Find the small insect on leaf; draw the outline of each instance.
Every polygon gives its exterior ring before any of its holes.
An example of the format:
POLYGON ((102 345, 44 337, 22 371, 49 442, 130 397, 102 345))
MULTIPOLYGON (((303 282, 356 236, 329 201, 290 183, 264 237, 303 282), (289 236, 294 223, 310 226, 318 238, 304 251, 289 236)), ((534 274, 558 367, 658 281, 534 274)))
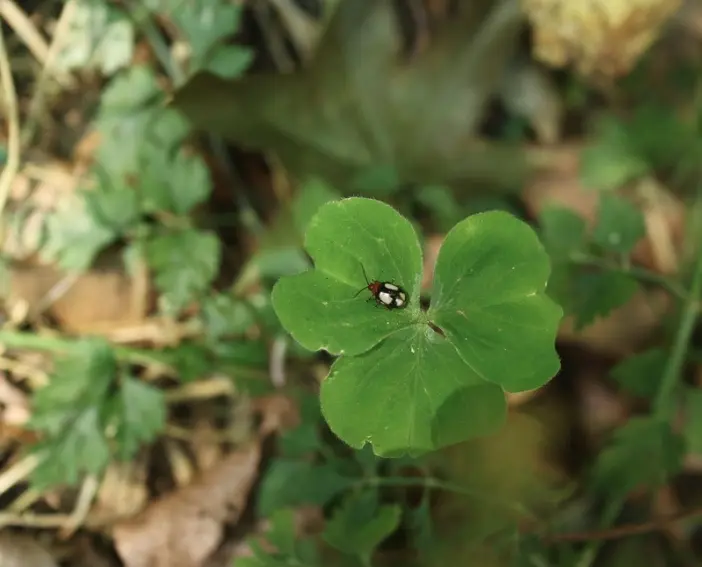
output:
POLYGON ((354 297, 356 297, 366 289, 370 291, 372 295, 368 300, 374 299, 377 306, 382 306, 389 310, 398 309, 404 309, 407 305, 407 293, 400 287, 394 283, 386 282, 382 282, 377 280, 369 281, 364 266, 361 266, 367 286, 358 291, 354 297))

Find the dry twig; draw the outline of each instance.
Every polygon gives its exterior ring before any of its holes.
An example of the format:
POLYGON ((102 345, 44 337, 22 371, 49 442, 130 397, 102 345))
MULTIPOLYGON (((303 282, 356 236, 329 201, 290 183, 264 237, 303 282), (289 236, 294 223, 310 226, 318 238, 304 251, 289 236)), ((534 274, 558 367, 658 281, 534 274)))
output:
POLYGON ((8 198, 13 180, 19 170, 20 160, 19 113, 16 92, 2 30, 0 27, 0 81, 8 125, 8 153, 7 162, 0 176, 0 217, 1 219, 8 198))

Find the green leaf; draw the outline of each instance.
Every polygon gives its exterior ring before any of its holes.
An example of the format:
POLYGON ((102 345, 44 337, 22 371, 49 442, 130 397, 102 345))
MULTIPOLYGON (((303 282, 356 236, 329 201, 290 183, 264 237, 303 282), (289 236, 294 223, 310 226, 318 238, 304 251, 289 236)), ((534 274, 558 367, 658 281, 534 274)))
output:
POLYGON ((204 346, 199 344, 189 343, 184 343, 174 348, 164 352, 168 361, 177 371, 179 379, 183 382, 191 382, 202 378, 212 371, 214 364, 213 358, 211 350, 204 346))
POLYGON ((197 128, 216 133, 239 144, 275 152, 289 169, 302 178, 312 173, 334 182, 339 188, 350 189, 356 176, 367 170, 394 170, 397 179, 421 182, 449 182, 459 180, 488 180, 507 188, 520 179, 524 169, 524 159, 520 149, 483 143, 472 144, 482 123, 485 104, 494 93, 517 46, 523 17, 515 5, 486 3, 459 5, 455 17, 442 23, 436 31, 443 41, 433 43, 414 64, 398 64, 399 27, 392 3, 373 0, 340 1, 318 45, 314 60, 295 73, 256 74, 229 82, 207 73, 197 75, 176 93, 175 105, 188 115, 197 128))
POLYGON ((463 209, 458 202, 452 190, 446 186, 436 185, 427 185, 420 188, 417 192, 417 200, 423 205, 428 208, 436 219, 438 230, 446 232, 463 217, 463 209))
POLYGON ((103 92, 100 106, 95 125, 101 136, 101 142, 96 152, 96 158, 99 165, 98 172, 107 177, 109 181, 118 185, 123 184, 129 185, 130 177, 134 176, 138 178, 142 167, 142 149, 144 141, 149 139, 149 129, 153 122, 159 118, 161 110, 158 105, 164 97, 152 69, 144 65, 135 65, 117 75, 103 92))
POLYGON ((76 0, 72 13, 71 22, 54 63, 60 70, 71 70, 93 68, 98 68, 108 76, 131 61, 134 43, 134 32, 132 24, 119 12, 104 2, 93 0, 76 0))
POLYGON ((601 122, 600 129, 596 142, 581 153, 581 160, 580 179, 584 186, 602 190, 614 190, 619 188, 627 182, 645 175, 649 172, 649 166, 647 162, 640 154, 626 126, 616 120, 609 118, 601 122))
POLYGON ((570 209, 553 205, 549 205, 542 210, 539 220, 542 228, 542 237, 544 245, 553 259, 567 259, 574 253, 582 250, 586 242, 586 226, 583 218, 570 209))
POLYGON ((302 457, 319 450, 323 445, 319 435, 318 426, 316 423, 302 423, 300 426, 281 435, 279 442, 279 448, 282 456, 290 458, 302 457))
POLYGON ((281 509, 274 512, 270 518, 271 529, 266 533, 266 538, 270 543, 274 545, 278 553, 295 558, 296 552, 296 540, 295 515, 293 509, 281 509))
POLYGON ((303 184, 295 198, 293 205, 293 213, 296 227, 300 234, 304 234, 308 225, 321 206, 331 201, 335 201, 341 198, 340 194, 327 184, 317 178, 312 178, 303 184))
POLYGON ((408 512, 408 526, 412 534, 411 539, 413 547, 421 553, 429 551, 433 545, 437 543, 437 536, 432 519, 431 500, 426 492, 421 501, 420 505, 408 512))
POLYGON ((215 343, 226 336, 243 335, 255 322, 253 308, 242 301, 221 293, 203 300, 201 305, 204 328, 207 339, 215 343))
POLYGON ((646 230, 643 214, 635 207, 623 198, 610 194, 603 194, 600 199, 599 215, 592 236, 594 242, 606 249, 623 254, 628 254, 639 240, 645 236, 646 230))
POLYGON ((575 279, 572 290, 572 311, 575 316, 576 329, 581 329, 590 324, 597 318, 606 316, 613 310, 627 303, 640 287, 634 279, 624 274, 604 271, 597 273, 590 272, 579 274, 575 279))
POLYGON ((122 234, 133 226, 139 219, 141 213, 138 193, 129 187, 106 188, 101 186, 97 190, 84 192, 84 197, 89 214, 101 225, 113 231, 117 234, 122 234))
POLYGON ((685 388, 684 406, 686 419, 684 433, 688 452, 699 455, 702 454, 702 390, 695 388, 685 388))
POLYGON ((305 247, 315 262, 315 269, 298 275, 281 278, 273 288, 272 299, 275 310, 283 325, 297 341, 310 350, 324 349, 334 354, 358 354, 367 350, 392 333, 410 325, 419 314, 419 288, 421 280, 422 255, 414 228, 390 206, 370 199, 352 198, 324 204, 308 226, 305 247), (398 311, 378 310, 374 304, 354 295, 366 286, 364 271, 371 280, 393 281, 404 288, 409 296, 407 309, 398 311))
POLYGON ((268 517, 278 509, 307 504, 324 505, 332 498, 351 485, 354 480, 340 475, 333 467, 327 464, 315 464, 305 461, 285 459, 277 459, 272 463, 271 467, 264 476, 261 485, 257 506, 257 512, 260 517, 268 517))
POLYGON ((610 443, 599 455, 593 473, 593 480, 596 489, 611 496, 624 497, 636 488, 658 486, 666 482, 668 478, 681 470, 685 447, 683 439, 671 430, 670 424, 651 418, 633 418, 625 425, 615 432, 610 443))
POLYGON ((196 155, 188 155, 183 152, 178 152, 173 158, 160 147, 151 147, 148 151, 144 160, 145 164, 142 179, 143 209, 148 212, 169 211, 179 215, 187 215, 193 207, 205 201, 210 194, 212 186, 208 170, 202 158, 196 155))
POLYGON ((466 365, 468 373, 514 392, 540 387, 558 372, 560 363, 554 344, 562 310, 546 296, 545 290, 550 271, 549 259, 532 228, 507 212, 494 211, 472 215, 454 227, 447 235, 439 253, 435 269, 429 318, 444 331, 447 340, 466 365))
POLYGON ((32 416, 26 427, 43 434, 43 441, 34 449, 48 453, 31 477, 36 488, 44 488, 65 483, 74 486, 83 473, 100 473, 109 460, 109 451, 100 414, 109 392, 109 388, 115 379, 117 368, 112 350, 104 340, 88 339, 76 344, 68 355, 58 360, 50 381, 34 394, 32 416))
POLYGON ((398 528, 401 516, 401 508, 397 505, 388 505, 378 506, 376 491, 366 491, 359 494, 350 494, 335 511, 332 517, 327 523, 323 536, 326 542, 340 551, 352 555, 356 555, 366 560, 366 564, 372 553, 382 542, 398 528))
POLYGON ((75 486, 83 474, 100 474, 109 462, 109 448, 103 433, 99 417, 98 408, 87 408, 76 416, 61 436, 45 442, 35 448, 39 451, 45 450, 49 452, 33 472, 31 477, 33 489, 42 490, 61 484, 75 486))
POLYGON ((352 198, 324 205, 309 225, 305 246, 315 262, 315 270, 280 280, 273 289, 272 301, 283 326, 306 348, 347 355, 336 361, 321 388, 322 411, 333 432, 355 449, 371 441, 376 455, 395 456, 406 452, 419 453, 492 432, 503 422, 505 411, 503 388, 514 391, 539 387, 557 372, 560 363, 554 349, 555 335, 562 311, 543 294, 549 270, 548 258, 530 227, 505 212, 479 213, 456 226, 447 237, 439 255, 430 312, 424 313, 417 302, 421 273, 421 252, 412 225, 387 205, 368 199, 352 198), (364 285, 362 265, 371 279, 394 281, 407 290, 409 299, 407 309, 388 311, 354 296, 364 285))
POLYGON ((81 272, 87 270, 92 264, 97 255, 108 245, 114 241, 117 235, 114 229, 104 225, 86 208, 85 203, 71 201, 48 217, 46 223, 46 243, 42 250, 43 255, 48 260, 57 262, 60 267, 70 272, 81 272))
POLYGON ((170 313, 178 313, 208 289, 219 268, 220 258, 220 243, 214 233, 187 229, 154 237, 147 242, 145 248, 147 261, 155 274, 155 284, 160 292, 163 309, 170 313))
POLYGON ((163 392, 159 389, 130 376, 124 376, 120 383, 119 394, 111 408, 112 420, 116 428, 117 451, 120 458, 124 460, 132 459, 142 445, 151 442, 165 428, 166 416, 166 407, 163 392))
POLYGON ((364 168, 352 179, 351 190, 352 192, 370 196, 381 197, 390 195, 398 191, 401 187, 401 181, 398 170, 393 166, 387 165, 371 165, 370 167, 364 168))
POLYGON ((323 381, 320 394, 323 414, 333 432, 352 447, 360 449, 367 442, 372 443, 374 452, 379 456, 392 457, 407 453, 418 454, 475 437, 493 433, 504 422, 506 409, 502 388, 484 380, 467 365, 450 342, 430 330, 417 327, 394 333, 385 339, 383 344, 359 356, 339 358, 332 366, 329 376, 323 381))
POLYGON ((611 377, 625 390, 631 394, 645 398, 651 399, 657 394, 668 359, 668 353, 661 349, 653 349, 626 358, 611 371, 611 377))
POLYGON ((206 65, 206 69, 218 76, 227 79, 233 79, 239 77, 245 72, 252 62, 254 58, 254 52, 250 48, 239 46, 224 46, 218 48, 211 57, 206 65))
POLYGON ((233 36, 238 29, 241 13, 241 6, 227 3, 217 0, 202 0, 198 2, 183 2, 176 4, 170 12, 171 17, 184 34, 190 44, 191 54, 190 71, 193 72, 203 67, 209 62, 212 49, 228 36, 233 36))

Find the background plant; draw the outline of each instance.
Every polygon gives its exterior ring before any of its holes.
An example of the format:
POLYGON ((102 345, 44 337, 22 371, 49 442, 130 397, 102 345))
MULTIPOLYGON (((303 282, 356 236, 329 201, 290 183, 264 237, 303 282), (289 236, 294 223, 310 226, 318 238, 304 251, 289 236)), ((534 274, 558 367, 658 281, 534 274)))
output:
POLYGON ((9 131, 0 183, 6 237, 2 247, 7 281, 0 383, 1 524, 38 530, 60 527, 75 557, 79 540, 114 564, 116 552, 127 566, 201 553, 203 559, 237 538, 236 566, 450 564, 589 566, 695 564, 699 489, 700 414, 698 321, 702 267, 698 247, 700 233, 698 64, 676 55, 662 39, 626 77, 604 89, 592 76, 546 70, 518 43, 526 22, 515 3, 475 3, 469 8, 418 2, 405 6, 367 0, 327 2, 316 11, 288 2, 74 0, 65 7, 37 5, 32 24, 56 41, 56 52, 38 65, 26 52, 22 25, 0 10, 16 37, 4 35, 0 60, 9 131), (372 278, 398 281, 410 294, 407 310, 389 312, 353 295, 365 285, 363 270, 372 278), (96 320, 104 302, 129 310, 136 297, 137 318, 96 320), (52 159, 80 180, 58 189, 52 159), (116 515, 110 494, 142 495, 116 515))

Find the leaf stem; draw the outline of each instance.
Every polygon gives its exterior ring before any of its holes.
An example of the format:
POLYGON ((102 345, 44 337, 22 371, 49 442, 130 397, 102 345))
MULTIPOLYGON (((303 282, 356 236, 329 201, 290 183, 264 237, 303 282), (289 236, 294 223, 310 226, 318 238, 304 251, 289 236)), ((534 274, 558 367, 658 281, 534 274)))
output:
POLYGON ((629 276, 643 283, 655 285, 664 289, 682 301, 687 301, 690 294, 685 288, 677 283, 674 279, 647 269, 633 266, 624 266, 611 261, 584 253, 574 253, 569 258, 570 263, 576 265, 586 267, 595 267, 604 270, 629 276))
MULTIPOLYGON (((675 409, 675 400, 680 374, 686 358, 690 341, 695 324, 700 312, 700 298, 702 294, 702 250, 697 250, 692 270, 692 276, 688 294, 682 308, 681 319, 673 343, 671 353, 666 365, 658 393, 654 402, 654 415, 663 420, 669 420, 675 409)), ((697 202, 695 204, 695 217, 689 233, 693 233, 702 227, 702 183, 700 183, 697 202)))
MULTIPOLYGON (((76 339, 28 332, 8 330, 0 330, 0 343, 7 348, 45 351, 55 353, 69 353, 79 345, 80 338, 76 339)), ((156 352, 144 349, 139 349, 131 347, 117 346, 112 345, 113 351, 117 359, 136 364, 169 366, 168 360, 156 352)))

